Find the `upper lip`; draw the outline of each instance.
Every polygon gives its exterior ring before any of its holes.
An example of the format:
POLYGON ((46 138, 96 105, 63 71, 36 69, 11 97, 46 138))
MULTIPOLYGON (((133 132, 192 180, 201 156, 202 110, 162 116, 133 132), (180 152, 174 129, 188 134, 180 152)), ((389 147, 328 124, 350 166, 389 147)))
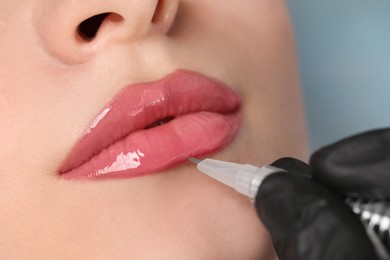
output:
POLYGON ((168 120, 186 114, 202 111, 207 111, 225 114, 236 112, 239 109, 240 101, 236 93, 227 88, 216 88, 215 80, 202 76, 198 73, 184 70, 178 70, 162 79, 154 82, 133 84, 121 90, 98 115, 92 122, 69 154, 60 168, 60 173, 66 173, 78 167, 96 155, 105 148, 124 138, 134 132, 156 125, 156 122, 168 120), (200 102, 191 103, 192 97, 196 95, 205 102, 200 102), (125 106, 119 106, 115 103, 128 104, 125 106), (180 88, 176 88, 179 84, 180 88))

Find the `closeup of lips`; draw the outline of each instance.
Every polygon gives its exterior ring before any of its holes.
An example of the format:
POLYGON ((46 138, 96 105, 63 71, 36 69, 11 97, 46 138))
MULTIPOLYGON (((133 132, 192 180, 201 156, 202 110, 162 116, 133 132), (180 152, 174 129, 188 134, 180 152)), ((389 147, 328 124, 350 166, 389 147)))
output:
POLYGON ((236 135, 240 125, 240 98, 235 92, 222 83, 198 73, 184 70, 179 70, 162 79, 154 82, 134 84, 128 86, 121 90, 91 123, 83 135, 73 148, 60 168, 60 173, 63 178, 72 179, 129 178, 159 172, 184 161, 188 158, 205 155, 214 152, 230 143, 236 135))

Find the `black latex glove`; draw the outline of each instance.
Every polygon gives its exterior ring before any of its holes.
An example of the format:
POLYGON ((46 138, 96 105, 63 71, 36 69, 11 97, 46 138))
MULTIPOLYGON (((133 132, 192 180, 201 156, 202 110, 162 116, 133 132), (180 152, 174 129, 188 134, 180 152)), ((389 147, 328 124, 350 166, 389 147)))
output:
POLYGON ((357 260, 378 259, 373 246, 368 238, 363 225, 358 218, 346 204, 340 194, 347 195, 357 195, 370 198, 390 199, 390 129, 384 129, 365 133, 346 139, 321 149, 312 156, 310 162, 310 167, 300 161, 290 158, 286 158, 276 161, 273 165, 288 171, 290 173, 275 173, 266 178, 260 187, 256 200, 256 207, 260 217, 272 236, 275 248, 281 260, 331 260, 352 259, 357 260))

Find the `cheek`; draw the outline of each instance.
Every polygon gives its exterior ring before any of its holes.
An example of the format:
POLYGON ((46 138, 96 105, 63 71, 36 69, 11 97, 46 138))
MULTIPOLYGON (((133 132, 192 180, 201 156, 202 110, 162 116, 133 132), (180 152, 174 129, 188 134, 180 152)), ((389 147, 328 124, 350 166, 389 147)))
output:
POLYGON ((291 25, 283 1, 251 1, 252 8, 246 8, 242 11, 247 15, 236 16, 235 23, 241 26, 233 33, 239 36, 234 41, 240 51, 229 55, 237 60, 236 67, 237 72, 229 76, 239 86, 244 100, 242 109, 244 117, 242 129, 236 141, 230 150, 235 151, 228 155, 239 161, 257 165, 271 162, 278 158, 285 156, 293 156, 305 160, 307 155, 307 144, 304 117, 300 93, 294 42, 291 25))

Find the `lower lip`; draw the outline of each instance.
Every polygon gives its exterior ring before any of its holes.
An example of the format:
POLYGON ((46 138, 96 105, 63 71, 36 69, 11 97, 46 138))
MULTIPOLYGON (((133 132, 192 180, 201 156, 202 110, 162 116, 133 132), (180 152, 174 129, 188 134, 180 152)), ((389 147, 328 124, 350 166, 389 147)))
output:
POLYGON ((240 119, 239 112, 228 114, 224 114, 209 112, 199 112, 191 114, 183 115, 163 125, 153 128, 139 131, 132 134, 108 147, 79 167, 63 175, 64 179, 85 179, 128 178, 147 175, 153 173, 159 172, 185 161, 190 157, 197 157, 214 152, 226 146, 233 140, 239 129, 240 123, 240 119))

